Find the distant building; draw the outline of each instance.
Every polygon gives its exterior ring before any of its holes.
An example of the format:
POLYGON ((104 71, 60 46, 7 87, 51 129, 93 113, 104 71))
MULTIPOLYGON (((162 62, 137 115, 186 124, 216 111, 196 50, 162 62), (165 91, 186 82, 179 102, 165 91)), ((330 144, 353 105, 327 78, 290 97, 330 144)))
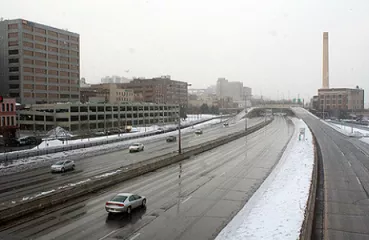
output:
POLYGON ((78 101, 79 97, 80 61, 80 43, 79 34, 33 22, 21 19, 0 21, 0 95, 16 98, 17 102, 22 104, 39 103, 69 102, 78 101))
POLYGON ((91 86, 92 85, 87 83, 85 78, 81 78, 80 83, 80 88, 86 88, 91 86))
POLYGON ((131 81, 133 79, 124 78, 126 77, 114 76, 107 76, 103 78, 101 78, 101 83, 127 83, 131 81))
POLYGON ((323 111, 338 110, 353 110, 351 111, 360 110, 364 110, 364 90, 358 87, 353 89, 347 88, 323 88, 318 90, 319 106, 319 110, 323 111))
POLYGON ((102 102, 113 104, 125 102, 133 102, 134 100, 134 91, 131 89, 125 89, 119 88, 117 84, 111 83, 105 83, 103 84, 92 84, 90 87, 86 88, 81 88, 81 100, 79 100, 83 103, 88 102, 101 102, 101 100, 106 99, 102 102))
POLYGON ((234 102, 235 101, 239 101, 244 100, 245 96, 245 93, 248 93, 250 97, 251 95, 251 88, 245 87, 244 87, 242 82, 229 82, 227 79, 223 78, 218 78, 216 86, 216 94, 220 99, 227 98, 232 98, 234 102))
POLYGON ((149 79, 141 78, 137 78, 128 83, 118 84, 120 88, 127 89, 132 89, 136 95, 142 96, 143 102, 163 103, 174 104, 179 104, 182 106, 188 106, 188 88, 189 84, 186 82, 171 80, 170 76, 163 76, 161 77, 153 78, 149 79))

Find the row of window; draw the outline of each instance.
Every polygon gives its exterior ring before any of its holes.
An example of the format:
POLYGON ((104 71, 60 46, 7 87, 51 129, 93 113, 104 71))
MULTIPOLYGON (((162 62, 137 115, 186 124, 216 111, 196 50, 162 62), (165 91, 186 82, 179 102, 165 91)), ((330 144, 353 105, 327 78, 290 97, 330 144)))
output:
MULTIPOLYGON (((28 50, 23 50, 23 55, 28 56, 36 57, 46 59, 46 57, 49 59, 59 60, 62 61, 74 63, 79 63, 79 58, 78 60, 79 54, 78 52, 70 51, 75 53, 69 55, 73 56, 71 57, 62 56, 58 57, 57 55, 49 54, 51 53, 46 54, 46 53, 39 52, 28 50), (75 57, 77 58, 74 58, 75 57)), ((18 49, 13 49, 8 51, 9 56, 16 55, 20 54, 18 49)), ((68 55, 67 53, 66 55, 68 55)))
MULTIPOLYGON (((62 48, 55 47, 43 45, 43 44, 34 43, 28 42, 24 42, 23 45, 24 46, 28 48, 32 48, 45 51, 47 50, 47 51, 56 53, 60 53, 65 55, 69 55, 78 57, 79 56, 79 52, 78 51, 70 50, 62 48)), ((17 46, 15 42, 10 42, 8 43, 13 45, 11 46, 17 46)))
MULTIPOLYGON (((57 31, 48 30, 41 28, 28 25, 23 23, 22 26, 23 29, 28 31, 30 32, 34 32, 45 35, 47 34, 47 35, 62 39, 66 40, 70 40, 76 42, 80 41, 79 40, 79 38, 74 36, 71 36, 66 34, 55 32, 57 31)), ((16 23, 12 24, 9 24, 8 27, 9 30, 18 29, 19 29, 18 24, 16 23)))
POLYGON ((46 100, 47 99, 79 99, 79 95, 75 94, 70 94, 72 95, 66 94, 48 93, 40 93, 24 92, 23 95, 26 98, 34 98, 46 100))
POLYGON ((1 122, 0 126, 14 126, 16 125, 15 116, 2 116, 1 118, 1 122))
POLYGON ((11 112, 15 111, 15 107, 13 103, 2 103, 1 106, 1 112, 11 112))
POLYGON ((122 101, 126 102, 134 100, 132 98, 120 97, 119 97, 115 99, 117 100, 115 101, 122 101))
POLYGON ((135 94, 132 92, 116 92, 116 95, 121 96, 132 96, 135 94))
MULTIPOLYGON (((23 67, 23 72, 27 73, 44 74, 52 75, 57 76, 59 75, 60 76, 76 78, 79 78, 79 74, 78 73, 62 71, 52 70, 48 70, 39 68, 23 67)), ((11 67, 14 68, 19 68, 17 67, 11 67)))
MULTIPOLYGON (((60 79, 53 77, 48 77, 34 76, 26 75, 22 77, 24 81, 35 82, 33 81, 40 83, 45 83, 62 84, 67 84, 76 85, 78 84, 78 80, 62 79, 61 77, 60 79)), ((9 79, 12 80, 19 80, 19 76, 18 75, 18 79, 9 79)))
MULTIPOLYGON (((334 100, 330 101, 329 99, 323 100, 324 99, 320 100, 322 105, 323 103, 324 105, 324 100, 326 104, 331 104, 329 103, 335 104, 337 102, 338 104, 342 104, 342 100, 340 100, 340 99, 336 101, 337 100, 334 100)), ((352 100, 350 101, 354 104, 358 104, 362 103, 362 105, 364 101, 362 100, 352 100)))
POLYGON ((47 86, 48 85, 28 84, 23 84, 23 89, 34 90, 32 89, 38 90, 42 90, 47 91, 45 90, 54 91, 67 91, 78 92, 78 87, 60 86, 51 85, 47 86))
MULTIPOLYGON (((25 64, 34 65, 46 67, 46 66, 50 67, 74 70, 78 70, 79 69, 78 65, 67 64, 63 63, 52 62, 48 62, 40 60, 36 60, 25 58, 23 60, 24 65, 25 64)), ((9 59, 9 63, 18 63, 19 61, 19 59, 15 58, 17 59, 9 59)))

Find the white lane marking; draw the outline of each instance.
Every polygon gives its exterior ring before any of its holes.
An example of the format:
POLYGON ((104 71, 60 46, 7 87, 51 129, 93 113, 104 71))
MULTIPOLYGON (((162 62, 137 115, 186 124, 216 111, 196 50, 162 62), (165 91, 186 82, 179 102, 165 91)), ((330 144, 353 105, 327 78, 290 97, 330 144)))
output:
POLYGON ((182 203, 184 203, 191 199, 192 197, 193 196, 189 196, 189 197, 182 201, 182 203))
POLYGON ((220 175, 218 176, 222 176, 226 173, 224 172, 220 175))
POLYGON ((361 183, 358 177, 356 177, 356 179, 359 184, 360 186, 361 184, 361 183))
POLYGON ((341 152, 342 156, 344 156, 344 154, 345 153, 341 152))
POLYGON ((348 163, 348 164, 351 168, 351 163, 349 162, 348 163))
POLYGON ((133 240, 140 236, 141 233, 139 233, 135 234, 132 238, 131 236, 130 240, 133 240))
POLYGON ((102 240, 106 238, 117 231, 119 230, 117 229, 115 230, 114 230, 101 238, 98 240, 102 240))

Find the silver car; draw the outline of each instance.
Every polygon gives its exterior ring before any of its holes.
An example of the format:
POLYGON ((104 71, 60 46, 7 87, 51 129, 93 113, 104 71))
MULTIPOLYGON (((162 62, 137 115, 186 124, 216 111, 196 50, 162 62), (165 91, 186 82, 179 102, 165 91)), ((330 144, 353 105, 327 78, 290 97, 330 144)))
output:
POLYGON ((106 202, 105 208, 108 213, 120 213, 127 212, 129 215, 133 209, 136 208, 141 207, 145 207, 146 205, 146 198, 143 196, 136 195, 131 193, 120 193, 115 196, 109 201, 106 202))
POLYGON ((140 143, 135 143, 133 144, 129 147, 129 151, 130 153, 135 152, 144 151, 144 145, 140 143))
POLYGON ((64 172, 68 170, 73 170, 75 168, 75 164, 74 161, 70 160, 62 160, 57 162, 51 166, 51 171, 54 172, 64 172))

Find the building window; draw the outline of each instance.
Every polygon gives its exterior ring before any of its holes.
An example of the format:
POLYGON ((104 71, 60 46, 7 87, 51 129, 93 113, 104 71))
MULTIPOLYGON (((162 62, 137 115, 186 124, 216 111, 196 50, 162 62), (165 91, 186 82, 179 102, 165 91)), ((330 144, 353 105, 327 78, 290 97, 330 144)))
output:
POLYGON ((17 58, 13 59, 10 59, 8 60, 9 64, 14 63, 19 63, 19 59, 17 58))
POLYGON ((23 61, 24 64, 33 64, 33 60, 31 59, 24 58, 23 61))
POLYGON ((45 37, 35 36, 35 40, 41 42, 46 42, 46 38, 45 37))
POLYGON ((15 55, 19 54, 19 50, 15 49, 16 50, 9 50, 8 53, 10 55, 15 55))
POLYGON ((13 32, 15 33, 8 33, 8 38, 18 38, 18 32, 13 32))
POLYGON ((9 112, 9 103, 6 103, 6 112, 9 112))
POLYGON ((49 30, 48 33, 48 35, 56 37, 58 36, 57 32, 56 32, 49 30))
POLYGON ((58 43, 58 41, 54 39, 50 39, 49 37, 48 42, 55 45, 59 44, 58 43))
POLYGON ((46 34, 46 30, 45 29, 37 28, 39 27, 34 27, 34 31, 41 34, 46 34))
POLYGON ((14 117, 11 117, 11 126, 12 126, 16 125, 14 124, 15 120, 14 122, 14 117))
POLYGON ((2 112, 6 111, 5 110, 5 105, 6 104, 2 103, 2 112))
POLYGON ((23 50, 23 54, 27 56, 33 56, 33 51, 25 50, 23 50))
POLYGON ((9 31, 11 29, 18 29, 18 24, 16 23, 12 24, 9 24, 8 27, 9 31))
POLYGON ((19 67, 9 67, 9 72, 19 72, 19 67))
POLYGON ((23 38, 31 40, 33 40, 33 35, 28 33, 23 32, 23 38))
POLYGON ((23 44, 24 47, 33 48, 33 46, 34 48, 33 43, 24 41, 23 44))
POLYGON ((9 41, 8 44, 9 47, 14 46, 18 46, 18 41, 9 41))

